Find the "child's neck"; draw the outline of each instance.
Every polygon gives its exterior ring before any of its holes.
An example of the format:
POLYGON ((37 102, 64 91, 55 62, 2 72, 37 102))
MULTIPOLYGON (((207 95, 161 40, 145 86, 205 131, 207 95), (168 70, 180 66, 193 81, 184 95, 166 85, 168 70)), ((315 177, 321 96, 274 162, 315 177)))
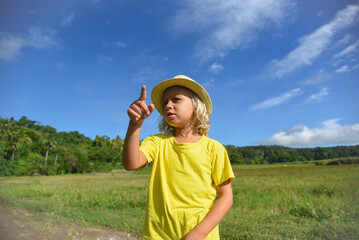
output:
POLYGON ((174 137, 177 142, 184 143, 194 143, 200 140, 202 136, 196 131, 192 130, 178 129, 176 127, 174 137))

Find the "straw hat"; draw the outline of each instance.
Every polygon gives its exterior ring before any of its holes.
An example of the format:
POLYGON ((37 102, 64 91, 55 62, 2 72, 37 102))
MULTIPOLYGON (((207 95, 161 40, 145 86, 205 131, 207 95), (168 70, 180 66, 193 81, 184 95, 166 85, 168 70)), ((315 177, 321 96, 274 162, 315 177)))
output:
POLYGON ((174 77, 174 78, 162 81, 153 88, 151 95, 152 102, 155 106, 158 112, 162 115, 163 113, 163 108, 162 99, 164 91, 168 88, 174 86, 182 86, 187 88, 191 90, 198 95, 198 96, 204 103, 207 109, 209 116, 211 116, 212 110, 212 103, 208 93, 207 92, 201 85, 192 79, 184 75, 178 75, 174 77))

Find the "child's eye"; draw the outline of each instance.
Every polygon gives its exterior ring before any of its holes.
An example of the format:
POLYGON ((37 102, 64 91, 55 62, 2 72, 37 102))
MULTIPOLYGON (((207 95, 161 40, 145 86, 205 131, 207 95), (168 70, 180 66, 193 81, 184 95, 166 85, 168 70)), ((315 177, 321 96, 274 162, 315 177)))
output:
POLYGON ((168 102, 169 101, 165 101, 164 103, 163 101, 163 106, 166 106, 168 102))
POLYGON ((174 98, 174 102, 176 102, 180 100, 180 98, 174 98))

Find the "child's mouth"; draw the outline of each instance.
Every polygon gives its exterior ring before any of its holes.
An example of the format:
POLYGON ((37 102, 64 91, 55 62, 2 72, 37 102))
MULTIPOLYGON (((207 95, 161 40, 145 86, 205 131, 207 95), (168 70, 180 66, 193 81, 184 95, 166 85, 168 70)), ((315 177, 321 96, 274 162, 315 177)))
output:
POLYGON ((166 114, 167 118, 171 118, 174 117, 175 114, 173 113, 168 113, 166 114))

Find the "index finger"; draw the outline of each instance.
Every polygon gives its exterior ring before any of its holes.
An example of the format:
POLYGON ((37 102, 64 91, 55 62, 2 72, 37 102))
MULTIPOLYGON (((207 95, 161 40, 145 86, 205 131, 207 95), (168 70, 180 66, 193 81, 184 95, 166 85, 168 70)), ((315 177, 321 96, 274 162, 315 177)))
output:
POLYGON ((147 96, 146 91, 146 87, 147 86, 143 85, 141 90, 141 94, 139 99, 145 101, 147 96))

